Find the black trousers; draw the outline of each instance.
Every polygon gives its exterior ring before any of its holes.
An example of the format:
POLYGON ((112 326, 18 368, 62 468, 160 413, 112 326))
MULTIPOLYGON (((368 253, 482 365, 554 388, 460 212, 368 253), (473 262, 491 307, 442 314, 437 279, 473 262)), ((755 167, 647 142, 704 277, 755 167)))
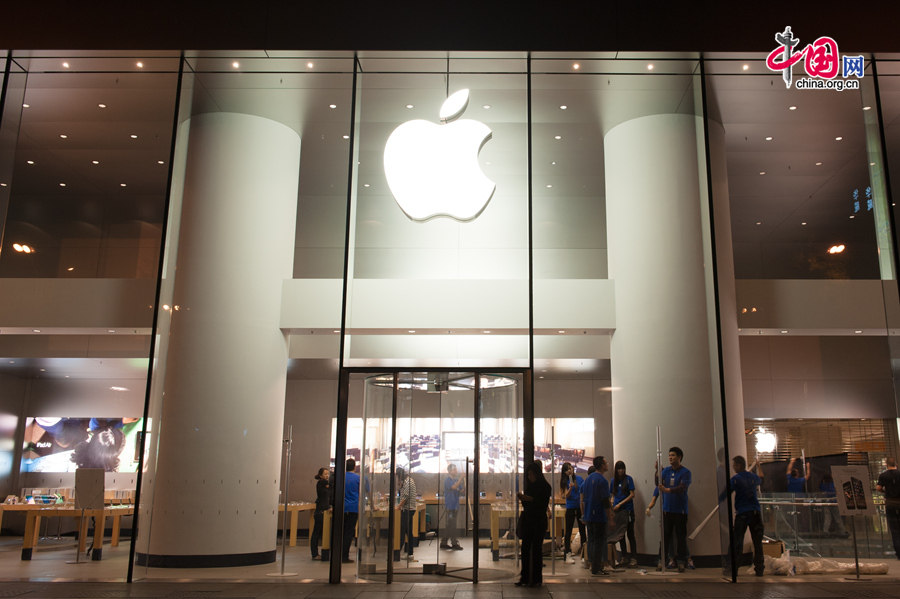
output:
POLYGON ((582 514, 579 506, 575 508, 567 508, 565 515, 565 526, 564 549, 566 553, 571 553, 571 536, 574 525, 577 521, 582 546, 586 548, 586 540, 585 527, 581 519, 582 514))
POLYGON ((414 539, 417 535, 416 531, 412 531, 412 523, 414 511, 410 510, 401 510, 400 514, 401 520, 401 532, 400 536, 401 540, 401 548, 405 545, 407 554, 412 555, 415 544, 414 539))
POLYGON ((530 585, 538 585, 542 584, 542 572, 543 560, 542 553, 544 533, 547 528, 547 521, 545 518, 542 523, 536 523, 523 528, 521 557, 522 563, 520 577, 520 582, 530 585))
POLYGON ((344 512, 343 525, 342 559, 345 561, 349 559, 350 547, 354 537, 358 516, 358 512, 344 512))
POLYGON ((318 548, 322 538, 323 528, 323 512, 317 510, 314 513, 314 525, 310 537, 310 546, 311 554, 314 558, 318 556, 318 548))
POLYGON ((900 559, 900 506, 890 506, 886 505, 885 508, 886 517, 892 540, 896 556, 900 559))
POLYGON ((458 523, 458 519, 459 509, 454 510, 447 510, 445 513, 445 520, 446 518, 445 528, 441 537, 441 544, 445 545, 449 544, 448 541, 453 543, 455 546, 459 544, 458 538, 459 534, 458 523))
POLYGON ((740 564, 743 548, 743 541, 746 531, 749 529, 753 546, 753 564, 757 573, 762 573, 764 570, 764 558, 762 548, 762 541, 764 533, 764 529, 760 511, 754 511, 737 514, 734 523, 734 554, 738 564, 740 564))
POLYGON ((629 554, 626 550, 626 537, 630 548, 630 558, 636 559, 636 541, 634 529, 635 521, 635 515, 634 511, 626 511, 628 516, 626 534, 619 543, 623 561, 629 554))
POLYGON ((686 532, 687 514, 664 512, 663 516, 665 545, 664 548, 664 555, 669 556, 673 541, 673 535, 677 538, 674 540, 675 546, 677 563, 686 564, 688 552, 687 551, 686 532))

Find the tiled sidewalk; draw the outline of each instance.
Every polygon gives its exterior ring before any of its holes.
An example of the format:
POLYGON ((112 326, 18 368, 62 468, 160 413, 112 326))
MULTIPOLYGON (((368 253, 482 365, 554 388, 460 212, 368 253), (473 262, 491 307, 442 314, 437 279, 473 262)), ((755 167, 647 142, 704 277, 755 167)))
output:
POLYGON ((861 582, 815 582, 807 580, 794 580, 787 582, 753 582, 733 584, 725 582, 680 582, 628 583, 605 581, 578 584, 566 583, 550 583, 538 589, 518 588, 510 584, 415 584, 411 583, 330 585, 319 583, 206 583, 140 582, 129 585, 124 583, 37 582, 8 582, 0 585, 0 598, 47 599, 349 599, 614 599, 674 599, 829 598, 900 598, 900 586, 893 581, 861 582))

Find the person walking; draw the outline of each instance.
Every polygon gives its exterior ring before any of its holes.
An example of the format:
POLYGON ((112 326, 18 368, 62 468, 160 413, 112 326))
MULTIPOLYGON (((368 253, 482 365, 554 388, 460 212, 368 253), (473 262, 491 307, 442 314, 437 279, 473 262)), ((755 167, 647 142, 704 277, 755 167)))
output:
POLYGON ((897 462, 895 458, 889 456, 886 460, 886 470, 879 475, 877 483, 876 490, 884 494, 885 506, 885 513, 892 539, 895 554, 900 560, 900 472, 897 467, 897 462))
POLYGON ((519 534, 522 542, 521 556, 522 560, 520 576, 515 586, 538 587, 542 585, 542 569, 543 565, 542 552, 543 540, 547 527, 548 522, 547 513, 552 490, 543 475, 541 463, 535 460, 525 468, 525 475, 526 479, 524 489, 517 494, 518 499, 522 502, 522 512, 518 521, 519 534))

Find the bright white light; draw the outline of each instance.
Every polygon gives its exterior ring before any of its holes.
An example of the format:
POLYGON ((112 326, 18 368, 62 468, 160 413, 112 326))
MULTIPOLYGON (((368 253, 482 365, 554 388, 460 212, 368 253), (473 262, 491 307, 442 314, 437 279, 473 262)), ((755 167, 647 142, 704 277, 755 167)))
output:
POLYGON ((826 251, 830 254, 836 254, 841 253, 846 249, 844 244, 841 244, 837 245, 833 245, 826 251))
POLYGON ((107 105, 103 103, 99 103, 101 104, 98 104, 98 107, 102 109, 107 107, 107 105))
POLYGON ((764 139, 767 141, 772 141, 773 139, 773 137, 772 136, 768 136, 764 139))
POLYGON ((310 62, 308 62, 306 66, 311 69, 314 67, 314 63, 310 62))
POLYGON ((654 65, 652 64, 648 64, 647 67, 648 70, 652 70, 654 69, 654 65))
POLYGON ((580 68, 580 64, 578 63, 573 63, 572 67, 574 71, 575 70, 579 70, 580 68))
POLYGON ((842 136, 838 136, 836 137, 835 138, 836 141, 840 141, 844 138, 842 136))
POLYGON ((240 67, 240 63, 236 61, 235 60, 232 64, 233 69, 234 68, 238 68, 240 67))
POLYGON ((99 161, 97 160, 93 160, 90 162, 94 165, 98 165, 99 163, 99 161))
POLYGON ((561 105, 558 107, 562 110, 566 110, 568 108, 567 105, 561 105))
POLYGON ((58 136, 62 139, 67 139, 68 136, 65 134, 61 134, 58 136))
POLYGON ((63 68, 67 68, 67 70, 70 66, 68 62, 63 62, 62 64, 63 68))
POLYGON ((749 70, 749 64, 743 64, 742 66, 742 70, 745 71, 749 70))
POLYGON ((481 170, 478 160, 480 149, 492 136, 492 130, 481 122, 473 120, 455 120, 468 108, 469 90, 460 90, 446 99, 439 112, 441 124, 419 119, 408 121, 398 126, 389 136, 384 153, 384 168, 389 187, 400 208, 412 220, 425 221, 438 216, 445 216, 461 221, 468 221, 477 217, 489 203, 496 186, 481 170))
POLYGON ((22 245, 18 244, 19 243, 14 243, 12 247, 17 252, 22 252, 23 250, 22 245))
POLYGON ((338 106, 334 104, 330 104, 329 107, 331 109, 336 109, 337 107, 338 106))
POLYGON ((789 106, 789 110, 793 111, 797 109, 797 106, 793 105, 791 106, 789 106))
POLYGON ((120 392, 128 391, 128 388, 123 387, 119 386, 111 386, 110 389, 111 390, 115 391, 120 392))
POLYGON ((136 66, 139 68, 143 68, 144 66, 143 62, 140 62, 140 61, 136 63, 136 66))
POLYGON ((767 432, 758 432, 756 435, 756 450, 761 453, 768 453, 774 451, 776 444, 776 437, 773 433, 767 432))

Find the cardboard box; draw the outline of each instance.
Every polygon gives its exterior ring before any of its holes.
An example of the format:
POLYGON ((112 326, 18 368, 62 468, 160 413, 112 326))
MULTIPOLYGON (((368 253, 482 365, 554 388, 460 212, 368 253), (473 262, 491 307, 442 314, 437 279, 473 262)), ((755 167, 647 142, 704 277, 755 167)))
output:
POLYGON ((775 558, 780 558, 784 552, 784 545, 783 541, 768 541, 764 540, 762 544, 763 554, 765 556, 769 556, 775 558))

